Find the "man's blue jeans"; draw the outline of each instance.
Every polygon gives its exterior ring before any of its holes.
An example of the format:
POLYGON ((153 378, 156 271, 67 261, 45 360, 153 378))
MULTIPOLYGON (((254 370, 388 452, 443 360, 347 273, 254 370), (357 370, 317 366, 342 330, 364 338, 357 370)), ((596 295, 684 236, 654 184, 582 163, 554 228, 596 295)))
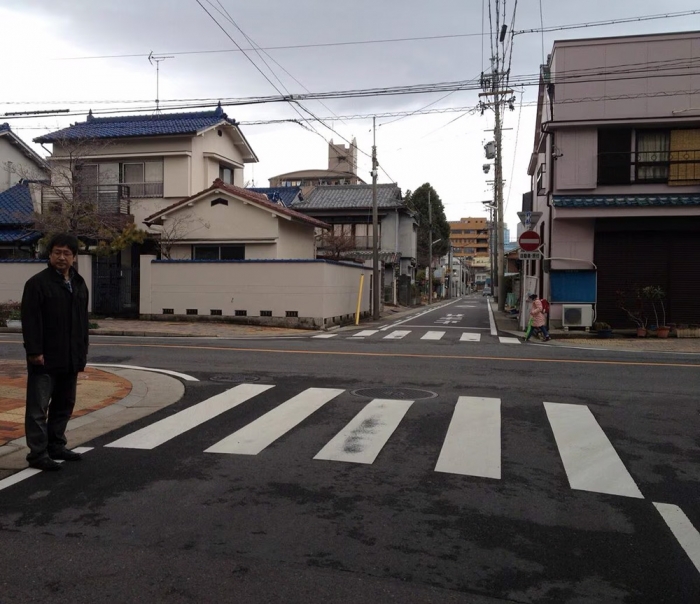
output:
POLYGON ((29 365, 26 396, 25 429, 26 439, 30 452, 27 456, 27 461, 34 461, 65 449, 67 442, 65 435, 67 425, 73 411, 76 399, 77 373, 46 373, 41 366, 29 365))

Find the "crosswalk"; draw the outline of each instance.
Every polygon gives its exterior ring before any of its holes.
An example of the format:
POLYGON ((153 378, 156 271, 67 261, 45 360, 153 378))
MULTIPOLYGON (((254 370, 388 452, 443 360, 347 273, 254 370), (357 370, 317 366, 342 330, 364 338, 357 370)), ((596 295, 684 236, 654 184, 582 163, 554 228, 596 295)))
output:
POLYGON ((520 344, 521 340, 516 337, 500 336, 496 337, 489 334, 487 329, 483 332, 473 331, 464 331, 458 328, 450 328, 449 330, 439 329, 432 330, 396 329, 389 331, 384 331, 380 329, 367 329, 356 332, 327 333, 311 336, 311 339, 329 340, 334 339, 344 339, 352 341, 374 340, 395 341, 447 341, 470 343, 490 342, 504 344, 520 344))
MULTIPOLYGON (((572 489, 635 498, 643 498, 641 491, 588 406, 543 401, 543 409, 562 468, 572 489)), ((505 423, 500 399, 465 395, 457 397, 437 458, 433 462, 435 472, 469 477, 502 480, 502 434, 505 423)), ((202 454, 257 456, 306 421, 311 423, 313 414, 332 402, 342 407, 351 401, 355 405, 358 400, 343 389, 310 387, 278 403, 275 407, 204 449, 202 454)), ((321 461, 373 465, 416 401, 376 398, 366 403, 348 422, 346 417, 330 440, 318 443, 318 451, 308 463, 321 461)), ((189 431, 270 390, 274 400, 274 385, 241 384, 104 445, 112 449, 154 449, 176 438, 181 438, 189 431)), ((284 449, 285 443, 281 443, 277 452, 284 449)))

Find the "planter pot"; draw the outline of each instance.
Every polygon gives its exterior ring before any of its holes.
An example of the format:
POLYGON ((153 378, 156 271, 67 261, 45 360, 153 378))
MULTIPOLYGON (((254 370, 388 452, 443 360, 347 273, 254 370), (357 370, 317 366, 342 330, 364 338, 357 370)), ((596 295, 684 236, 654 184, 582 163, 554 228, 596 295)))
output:
POLYGON ((638 326, 637 331, 637 337, 645 337, 647 336, 647 332, 646 328, 639 328, 638 326))
POLYGON ((657 328, 657 337, 660 338, 668 338, 669 333, 670 331, 670 327, 666 326, 660 326, 658 327, 657 328))
POLYGON ((21 320, 17 319, 7 319, 6 322, 6 326, 9 328, 21 328, 22 324, 21 325, 21 320))
POLYGON ((598 338, 604 338, 602 339, 612 338, 612 330, 610 329, 605 329, 603 330, 599 330, 596 332, 598 338))

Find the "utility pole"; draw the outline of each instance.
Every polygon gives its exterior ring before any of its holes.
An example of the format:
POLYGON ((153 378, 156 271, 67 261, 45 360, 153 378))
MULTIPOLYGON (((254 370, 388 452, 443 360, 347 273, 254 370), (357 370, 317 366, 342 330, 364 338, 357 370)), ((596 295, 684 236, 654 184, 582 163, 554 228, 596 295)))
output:
POLYGON ((373 228, 373 320, 379 320, 380 316, 380 312, 379 259, 378 236, 378 214, 377 191, 377 170, 378 166, 376 148, 376 117, 373 117, 373 136, 372 159, 372 206, 373 228))
POLYGON ((451 243, 450 245, 448 255, 448 263, 449 267, 448 272, 449 277, 448 282, 448 297, 450 300, 453 296, 453 254, 453 249, 451 243))
MULTIPOLYGON (((498 291, 498 311, 505 310, 504 246, 503 199, 502 158, 501 104, 501 96, 502 92, 499 90, 495 92, 495 122, 494 131, 496 146, 495 169, 495 194, 497 221, 497 231, 496 240, 498 280, 497 279, 498 291)), ((494 72, 494 78, 495 86, 498 86, 498 74, 494 72)))
MULTIPOLYGON (((494 164, 495 168, 494 183, 494 211, 495 219, 491 223, 496 225, 493 232, 494 243, 495 263, 495 272, 496 282, 492 284, 492 293, 497 297, 498 305, 498 310, 503 311, 505 307, 505 294, 504 229, 503 171, 502 160, 502 105, 506 100, 505 95, 513 92, 501 88, 502 83, 507 80, 508 73, 506 73, 503 58, 499 51, 499 44, 504 44, 507 28, 505 24, 501 27, 499 18, 500 14, 499 0, 496 0, 496 32, 497 38, 493 46, 495 55, 491 59, 491 69, 490 78, 482 74, 482 85, 485 91, 479 95, 493 98, 490 102, 480 103, 482 114, 485 108, 492 105, 495 113, 494 138, 495 143, 494 164)), ((512 110, 512 97, 509 103, 512 110)))
POLYGON ((433 235, 432 222, 432 215, 431 192, 430 187, 428 190, 428 203, 429 225, 429 239, 428 262, 427 272, 428 292, 428 304, 432 303, 432 244, 433 235))

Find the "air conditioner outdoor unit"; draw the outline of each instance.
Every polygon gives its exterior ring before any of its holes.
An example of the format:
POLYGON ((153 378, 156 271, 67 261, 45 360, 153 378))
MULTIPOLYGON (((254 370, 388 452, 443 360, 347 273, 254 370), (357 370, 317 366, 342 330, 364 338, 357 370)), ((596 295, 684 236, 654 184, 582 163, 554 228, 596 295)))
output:
POLYGON ((591 327, 593 323, 593 307, 589 304, 576 304, 578 305, 568 304, 562 305, 562 327, 591 327))

